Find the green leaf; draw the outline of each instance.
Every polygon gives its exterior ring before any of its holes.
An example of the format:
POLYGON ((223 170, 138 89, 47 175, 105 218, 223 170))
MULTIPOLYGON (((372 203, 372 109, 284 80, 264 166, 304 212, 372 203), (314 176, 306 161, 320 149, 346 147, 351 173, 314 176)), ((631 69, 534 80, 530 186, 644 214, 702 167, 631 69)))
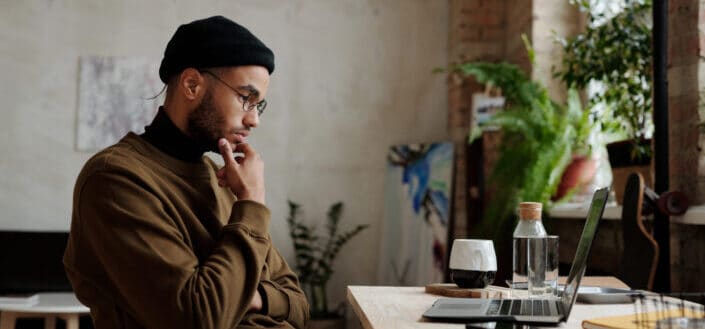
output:
POLYGON ((359 225, 349 231, 342 233, 337 232, 344 207, 342 202, 334 203, 329 209, 327 215, 327 226, 325 238, 319 238, 315 224, 305 224, 300 218, 301 209, 299 205, 289 200, 289 215, 287 221, 294 246, 296 263, 295 267, 301 282, 305 284, 314 283, 325 285, 334 271, 332 265, 342 246, 353 237, 369 226, 367 225, 359 225))

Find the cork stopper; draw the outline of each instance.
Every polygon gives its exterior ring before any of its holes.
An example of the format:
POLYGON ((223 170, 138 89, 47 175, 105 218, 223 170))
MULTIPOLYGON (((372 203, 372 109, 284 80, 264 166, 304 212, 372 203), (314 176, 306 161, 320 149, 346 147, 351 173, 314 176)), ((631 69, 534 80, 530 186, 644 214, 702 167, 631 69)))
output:
POLYGON ((523 202, 519 204, 519 218, 522 220, 541 220, 542 204, 537 202, 523 202))

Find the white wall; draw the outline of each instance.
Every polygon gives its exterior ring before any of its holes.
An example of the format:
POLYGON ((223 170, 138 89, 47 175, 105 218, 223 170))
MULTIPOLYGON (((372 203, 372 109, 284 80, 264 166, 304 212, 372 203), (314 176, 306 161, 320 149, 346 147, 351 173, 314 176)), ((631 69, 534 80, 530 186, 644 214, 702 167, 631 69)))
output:
POLYGON ((47 0, 43 1, 0 1, 0 210, 0 229, 47 230, 68 230, 73 183, 82 165, 92 154, 75 151, 77 108, 78 57, 84 55, 136 56, 160 60, 165 45, 179 24, 216 14, 222 14, 246 26, 274 50, 277 64, 270 89, 268 108, 251 140, 266 161, 267 199, 273 215, 272 232, 275 243, 291 263, 293 254, 286 225, 287 197, 302 203, 309 218, 323 220, 328 206, 339 199, 347 203, 342 226, 366 223, 373 225, 343 249, 336 265, 337 272, 331 283, 332 302, 343 301, 345 284, 373 283, 375 279, 383 205, 383 181, 387 148, 392 144, 444 140, 449 138, 446 126, 447 92, 444 76, 430 74, 432 68, 447 64, 448 0, 332 0, 291 1, 269 0, 227 1, 77 1, 47 0))
POLYGON ((562 68, 563 47, 556 40, 556 36, 565 37, 572 36, 581 31, 586 24, 584 15, 581 14, 577 6, 565 0, 534 0, 532 9, 533 15, 533 23, 531 40, 535 53, 536 62, 532 69, 532 78, 546 86, 550 97, 554 100, 561 101, 567 98, 566 84, 559 79, 553 77, 553 68, 562 68))

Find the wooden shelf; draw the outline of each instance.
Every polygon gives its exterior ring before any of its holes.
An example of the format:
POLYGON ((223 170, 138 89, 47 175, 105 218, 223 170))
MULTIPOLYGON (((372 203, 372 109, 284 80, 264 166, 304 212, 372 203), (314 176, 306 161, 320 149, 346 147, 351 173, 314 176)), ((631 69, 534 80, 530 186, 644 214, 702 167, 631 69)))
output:
MULTIPOLYGON (((553 218, 578 219, 585 219, 588 210, 588 206, 581 204, 573 204, 567 203, 555 206, 549 212, 549 216, 553 218)), ((671 216, 671 222, 673 223, 695 225, 705 225, 705 205, 700 205, 696 206, 691 206, 685 214, 681 216, 671 216)), ((603 219, 612 220, 617 220, 621 219, 622 206, 614 204, 606 206, 603 219)), ((649 220, 651 216, 650 216, 645 219, 649 220)))

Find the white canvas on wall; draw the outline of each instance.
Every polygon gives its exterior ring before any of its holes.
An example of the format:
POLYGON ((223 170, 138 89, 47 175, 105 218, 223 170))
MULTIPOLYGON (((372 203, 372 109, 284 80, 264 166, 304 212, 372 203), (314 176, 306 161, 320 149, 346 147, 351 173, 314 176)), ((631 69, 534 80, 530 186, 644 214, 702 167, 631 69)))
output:
POLYGON ((85 56, 80 59, 79 93, 78 112, 77 141, 76 146, 79 151, 93 151, 101 149, 115 143, 130 131, 137 133, 142 133, 145 126, 149 124, 156 114, 158 107, 163 102, 163 97, 151 99, 160 92, 163 87, 158 75, 158 63, 142 58, 85 56))
POLYGON ((382 232, 380 263, 378 275, 379 284, 407 286, 443 282, 447 265, 448 231, 450 224, 451 194, 453 161, 453 142, 400 145, 391 147, 388 157, 385 187, 385 211, 382 232))

